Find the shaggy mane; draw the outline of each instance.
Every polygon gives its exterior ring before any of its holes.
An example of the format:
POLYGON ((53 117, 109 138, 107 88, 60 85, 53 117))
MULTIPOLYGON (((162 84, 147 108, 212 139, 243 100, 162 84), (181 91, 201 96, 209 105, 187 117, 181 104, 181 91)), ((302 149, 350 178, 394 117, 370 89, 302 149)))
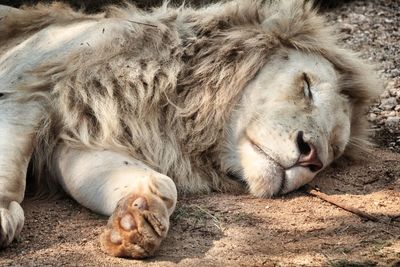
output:
POLYGON ((265 64, 269 58, 280 50, 290 48, 323 56, 333 64, 341 75, 341 89, 353 102, 351 140, 346 154, 355 154, 368 138, 365 114, 371 99, 377 95, 381 88, 371 74, 371 69, 354 55, 336 44, 338 37, 334 31, 314 9, 309 1, 285 0, 264 4, 257 0, 237 0, 232 2, 214 4, 200 9, 185 7, 173 8, 166 4, 149 12, 144 12, 128 4, 123 7, 109 7, 105 13, 92 16, 77 12, 62 4, 44 5, 23 9, 23 15, 5 19, 6 24, 0 25, 0 40, 38 30, 49 25, 68 23, 78 20, 99 19, 118 21, 119 29, 112 33, 115 42, 85 48, 72 55, 64 62, 54 61, 37 69, 38 82, 25 88, 35 94, 45 92, 49 110, 39 126, 35 162, 39 177, 45 177, 47 168, 51 163, 52 154, 57 144, 62 142, 70 146, 124 151, 155 169, 173 178, 181 192, 198 192, 212 189, 223 190, 229 187, 229 180, 222 171, 218 161, 228 129, 227 123, 247 84, 265 64))

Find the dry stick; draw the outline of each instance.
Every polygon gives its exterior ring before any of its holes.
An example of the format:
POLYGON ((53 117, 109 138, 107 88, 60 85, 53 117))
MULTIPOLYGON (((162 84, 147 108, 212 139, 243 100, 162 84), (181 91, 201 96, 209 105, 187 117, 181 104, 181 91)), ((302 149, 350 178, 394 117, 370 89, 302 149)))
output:
POLYGON ((334 197, 318 191, 309 185, 304 186, 304 191, 308 194, 319 198, 327 202, 345 210, 371 221, 378 222, 380 222, 387 223, 380 220, 376 217, 360 210, 351 206, 350 206, 334 197))

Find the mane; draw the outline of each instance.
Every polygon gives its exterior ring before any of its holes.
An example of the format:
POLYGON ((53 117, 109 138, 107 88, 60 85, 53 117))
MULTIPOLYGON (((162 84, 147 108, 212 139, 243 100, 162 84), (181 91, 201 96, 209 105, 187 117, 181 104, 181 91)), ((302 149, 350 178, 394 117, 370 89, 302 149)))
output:
POLYGON ((60 2, 55 2, 51 4, 38 4, 35 6, 23 6, 19 9, 10 9, 10 14, 0 18, 0 46, 2 46, 8 41, 13 38, 15 38, 32 34, 50 25, 67 23, 84 19, 97 18, 103 17, 103 14, 101 14, 90 16, 83 13, 75 11, 68 5, 60 2))
MULTIPOLYGON (((95 149, 109 149, 123 151, 144 162, 156 170, 173 177, 181 192, 196 192, 214 189, 223 190, 227 180, 218 160, 227 135, 229 119, 247 84, 279 49, 291 48, 325 57, 334 65, 341 75, 341 89, 353 102, 351 141, 346 153, 354 154, 368 138, 365 114, 371 99, 376 96, 380 88, 371 75, 371 70, 359 59, 338 45, 336 33, 313 8, 309 1, 284 0, 266 4, 256 0, 238 0, 197 9, 183 6, 176 8, 165 5, 148 12, 141 11, 131 5, 120 7, 109 7, 102 17, 117 20, 121 29, 112 33, 116 42, 100 44, 96 49, 88 47, 71 56, 64 62, 50 62, 36 70, 38 83, 26 87, 33 95, 45 92, 49 112, 44 117, 38 129, 37 146, 35 153, 35 164, 41 178, 51 163, 52 154, 57 144, 61 142, 74 147, 89 147, 95 149)), ((87 18, 65 6, 60 12, 72 20, 87 18)), ((42 6, 38 9, 51 10, 53 6, 42 6)), ((44 25, 55 22, 51 18, 44 25)))

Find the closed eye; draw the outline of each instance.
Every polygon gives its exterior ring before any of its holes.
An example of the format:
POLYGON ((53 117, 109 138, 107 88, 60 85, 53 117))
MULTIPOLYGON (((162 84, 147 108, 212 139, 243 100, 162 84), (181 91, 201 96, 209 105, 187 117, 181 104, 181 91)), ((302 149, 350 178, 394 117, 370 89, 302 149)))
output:
POLYGON ((313 97, 311 89, 311 81, 309 77, 306 73, 303 73, 304 87, 304 93, 307 98, 312 99, 313 97))

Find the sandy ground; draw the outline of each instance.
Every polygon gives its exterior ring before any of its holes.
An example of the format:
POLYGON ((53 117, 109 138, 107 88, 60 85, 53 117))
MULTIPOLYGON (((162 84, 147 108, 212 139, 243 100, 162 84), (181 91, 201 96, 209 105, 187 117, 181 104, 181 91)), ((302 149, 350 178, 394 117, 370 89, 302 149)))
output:
MULTIPOLYGON (((155 257, 142 261, 113 258, 104 254, 99 248, 98 236, 104 228, 107 218, 96 215, 67 198, 58 200, 36 201, 28 199, 22 203, 26 213, 26 223, 20 239, 8 248, 0 252, 0 266, 211 266, 400 266, 400 155, 389 150, 382 138, 399 138, 393 132, 391 136, 380 136, 378 141, 382 146, 369 155, 367 160, 350 165, 342 164, 335 166, 320 174, 314 183, 322 191, 352 206, 378 217, 380 222, 367 221, 353 214, 300 191, 276 199, 258 199, 245 195, 232 195, 216 194, 181 198, 173 216, 170 233, 155 257)), ((378 61, 381 72, 389 81, 396 81, 400 76, 394 72, 398 69, 399 51, 393 47, 400 45, 393 39, 399 37, 398 28, 400 24, 399 7, 395 0, 387 1, 374 0, 370 1, 356 1, 328 13, 331 20, 341 23, 346 45, 360 51, 363 57, 378 61), (369 27, 364 23, 378 24, 383 27, 369 27), (380 33, 388 38, 379 40, 380 33), (386 24, 380 20, 389 19, 386 24)))
POLYGON ((107 218, 98 216, 68 199, 53 201, 26 201, 22 204, 26 212, 26 224, 19 241, 0 253, 0 266, 7 266, 204 266, 379 266, 400 266, 400 163, 400 155, 383 149, 377 149, 369 156, 368 160, 348 166, 335 166, 321 174, 314 184, 323 192, 333 195, 351 205, 380 218, 380 223, 368 221, 314 197, 309 196, 299 191, 283 197, 272 199, 258 199, 245 195, 234 195, 215 194, 204 196, 197 196, 181 199, 172 220, 171 232, 154 258, 144 261, 138 261, 108 257, 99 248, 98 236, 106 222, 107 218))

